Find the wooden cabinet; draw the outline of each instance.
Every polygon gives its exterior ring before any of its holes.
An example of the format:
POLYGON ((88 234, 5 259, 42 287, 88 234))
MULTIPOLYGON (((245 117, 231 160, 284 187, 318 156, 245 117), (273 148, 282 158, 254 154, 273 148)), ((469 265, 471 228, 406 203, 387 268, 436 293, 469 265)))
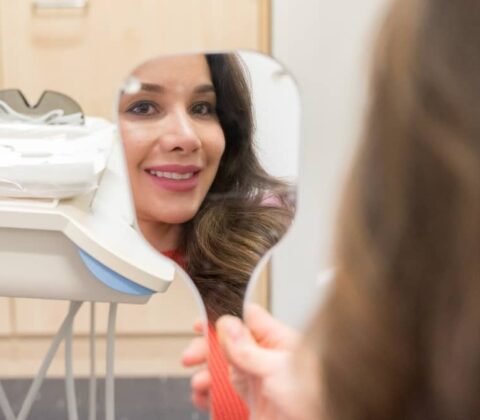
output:
MULTIPOLYGON (((193 336, 192 326, 195 320, 200 318, 199 307, 189 286, 185 284, 181 278, 176 277, 167 293, 154 295, 146 305, 133 305, 119 304, 117 313, 116 373, 124 376, 181 375, 187 372, 180 364, 180 354, 193 336)), ((57 331, 68 310, 68 302, 62 301, 26 299, 13 299, 1 298, 0 303, 0 314, 12 312, 11 316, 0 323, 0 366, 2 377, 17 376, 30 377, 35 373, 48 349, 50 339, 57 331)), ((74 346, 75 368, 76 375, 88 376, 89 362, 90 303, 85 302, 77 315, 74 326, 75 336, 74 346)), ((96 363, 100 374, 105 372, 105 340, 109 305, 105 303, 95 303, 95 311, 97 342, 96 363)), ((62 376, 64 372, 63 347, 61 347, 49 371, 52 376, 62 376)))
MULTIPOLYGON (((120 335, 144 335, 160 333, 171 334, 190 334, 192 330, 192 325, 195 320, 200 317, 200 311, 189 286, 177 275, 166 293, 153 295, 147 303, 142 305, 120 304, 118 308, 116 328, 120 335)), ((16 298, 13 311, 15 319, 14 331, 19 335, 38 336, 51 335, 56 332, 61 321, 68 311, 68 302, 62 301, 30 299, 22 299, 16 298)), ((85 303, 78 313, 75 323, 75 333, 80 336, 84 336, 89 333, 90 319, 89 303, 85 303)), ((96 331, 103 336, 106 332, 108 311, 108 304, 102 303, 96 303, 96 331)))
POLYGON ((13 305, 12 299, 2 297, 4 298, 0 298, 0 336, 8 335, 12 333, 12 320, 11 313, 13 305))
POLYGON ((52 9, 44 10, 36 8, 34 1, 20 0, 0 0, 1 85, 5 87, 17 87, 23 90, 31 102, 35 102, 43 90, 50 89, 66 93, 78 100, 88 114, 112 118, 117 91, 123 78, 143 60, 162 54, 240 48, 269 51, 269 0, 135 0, 90 0, 86 9, 72 10, 52 9))
MULTIPOLYGON (((157 55, 208 50, 225 50, 239 48, 268 52, 270 28, 270 0, 89 0, 86 9, 71 10, 55 9, 44 10, 37 8, 33 0, 0 0, 0 88, 20 88, 33 105, 45 89, 56 90, 72 96, 81 104, 87 114, 114 119, 115 102, 121 82, 126 75, 143 60, 157 55)), ((198 308, 188 287, 177 279, 166 294, 154 296, 147 305, 120 305, 117 324, 118 338, 118 354, 117 372, 124 374, 152 375, 161 373, 178 374, 184 372, 179 365, 179 354, 192 335, 192 321, 198 317, 198 308)), ((57 329, 66 313, 68 302, 0 298, 0 371, 7 376, 30 376, 37 370, 41 359, 46 351, 49 338, 57 329)), ((89 312, 87 303, 79 314, 75 325, 78 374, 87 374, 89 312)), ((105 333, 108 305, 97 304, 97 329, 100 335, 105 333)), ((51 371, 55 376, 63 373, 62 361, 55 361, 51 371)), ((262 286, 261 300, 266 301, 265 287, 262 286)), ((102 347, 100 343, 99 353, 103 358, 102 347)))

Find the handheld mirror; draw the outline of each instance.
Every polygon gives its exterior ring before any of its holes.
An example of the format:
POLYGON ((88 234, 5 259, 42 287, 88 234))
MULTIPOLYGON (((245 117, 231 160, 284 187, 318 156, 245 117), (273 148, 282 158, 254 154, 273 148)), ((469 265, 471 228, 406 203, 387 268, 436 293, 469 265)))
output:
MULTIPOLYGON (((211 327, 216 318, 226 313, 241 316, 246 290, 255 286, 247 284, 260 261, 285 234, 292 222, 295 206, 295 186, 297 171, 297 151, 299 139, 299 99, 294 83, 282 67, 271 58, 255 53, 240 52, 156 57, 139 65, 126 77, 118 103, 118 120, 135 210, 137 227, 144 237, 160 254, 173 260, 187 275, 203 300, 211 327)), ((268 306, 268 274, 263 270, 263 285, 260 300, 268 306)), ((178 301, 178 312, 190 311, 189 307, 178 301)))

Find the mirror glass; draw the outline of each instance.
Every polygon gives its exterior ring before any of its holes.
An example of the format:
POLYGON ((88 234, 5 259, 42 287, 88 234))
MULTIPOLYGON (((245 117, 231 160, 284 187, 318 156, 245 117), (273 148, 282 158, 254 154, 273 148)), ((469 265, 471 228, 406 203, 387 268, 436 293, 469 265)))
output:
MULTIPOLYGON (((203 300, 211 329, 215 320, 224 313, 241 316, 245 292, 253 271, 261 259, 285 234, 292 222, 295 210, 295 193, 300 116, 298 92, 292 79, 280 64, 269 57, 252 52, 159 56, 138 65, 125 79, 118 102, 118 122, 132 194, 137 227, 153 248, 176 263, 188 276, 203 300)), ((269 277, 267 264, 255 289, 256 300, 268 306, 269 277)), ((188 311, 189 307, 178 301, 178 311, 188 311)))
POLYGON ((280 65, 270 58, 256 53, 222 54, 164 56, 142 63, 129 75, 120 95, 118 120, 125 153, 138 228, 150 244, 161 253, 177 262, 188 274, 201 293, 211 319, 225 313, 240 314, 246 285, 260 258, 284 235, 294 217, 299 115, 298 97, 293 82, 280 65))

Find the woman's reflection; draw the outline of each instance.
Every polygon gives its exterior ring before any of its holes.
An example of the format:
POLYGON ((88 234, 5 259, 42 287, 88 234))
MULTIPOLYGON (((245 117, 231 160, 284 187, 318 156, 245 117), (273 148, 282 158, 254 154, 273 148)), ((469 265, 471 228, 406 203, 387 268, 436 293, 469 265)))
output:
POLYGON ((205 302, 211 320, 225 313, 240 315, 246 284, 260 257, 280 239, 291 221, 293 208, 290 190, 286 184, 269 176, 261 166, 256 156, 253 140, 254 121, 249 88, 239 59, 233 53, 159 58, 141 65, 132 74, 140 83, 140 89, 134 94, 123 94, 120 103, 120 127, 125 149, 139 227, 146 238, 157 250, 174 259, 186 270, 198 288, 205 302))

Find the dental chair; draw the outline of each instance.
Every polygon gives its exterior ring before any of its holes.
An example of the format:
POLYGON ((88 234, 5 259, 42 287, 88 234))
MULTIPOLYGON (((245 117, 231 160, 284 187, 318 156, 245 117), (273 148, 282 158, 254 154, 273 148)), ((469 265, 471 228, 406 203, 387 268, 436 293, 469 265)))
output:
MULTIPOLYGON (((146 303, 153 293, 164 293, 173 280, 175 268, 171 262, 161 258, 144 240, 135 228, 133 208, 122 151, 115 126, 105 120, 84 116, 78 104, 70 98, 57 92, 46 92, 33 108, 18 90, 0 91, 0 267, 0 296, 67 300, 71 302, 68 313, 53 340, 42 364, 25 398, 19 413, 15 415, 0 383, 0 407, 7 420, 26 420, 60 342, 65 341, 67 407, 69 419, 78 419, 75 395, 72 361, 72 326, 77 313, 83 302, 91 302, 91 316, 94 320, 94 302, 110 302, 107 338, 106 419, 114 419, 114 381, 113 366, 115 317, 118 303, 146 303)), ((95 412, 95 372, 91 353, 90 414, 95 412)), ((95 341, 94 322, 91 322, 91 351, 95 341)))

